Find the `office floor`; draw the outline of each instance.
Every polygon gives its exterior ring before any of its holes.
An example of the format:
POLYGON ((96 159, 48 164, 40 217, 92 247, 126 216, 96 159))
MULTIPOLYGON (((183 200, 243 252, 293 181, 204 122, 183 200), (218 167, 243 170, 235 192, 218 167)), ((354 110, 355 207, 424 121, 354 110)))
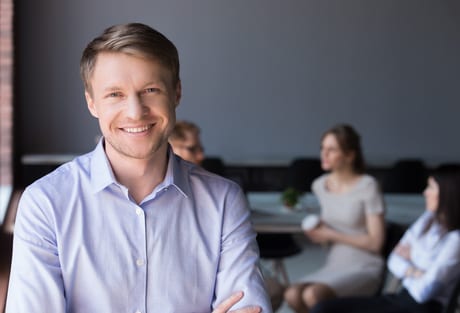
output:
MULTIPOLYGON (((324 248, 320 246, 312 244, 303 238, 303 235, 300 235, 296 238, 300 245, 301 244, 304 249, 300 254, 285 259, 284 264, 288 273, 291 284, 308 273, 313 271, 321 266, 324 262, 326 254, 324 248)), ((289 309, 290 308, 284 302, 281 307, 275 313, 292 313, 293 311, 289 309)), ((265 268, 270 267, 270 263, 262 259, 262 264, 265 268)))

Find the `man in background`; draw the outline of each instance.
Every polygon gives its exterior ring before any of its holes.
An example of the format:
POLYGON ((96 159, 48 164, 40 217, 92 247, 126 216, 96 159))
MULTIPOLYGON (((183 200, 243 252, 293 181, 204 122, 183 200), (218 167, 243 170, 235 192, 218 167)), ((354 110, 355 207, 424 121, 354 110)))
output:
POLYGON ((204 149, 201 142, 200 137, 200 129, 197 125, 193 123, 188 121, 183 120, 181 121, 177 121, 169 137, 169 141, 175 154, 179 156, 183 159, 187 161, 197 165, 201 165, 204 158, 204 149))

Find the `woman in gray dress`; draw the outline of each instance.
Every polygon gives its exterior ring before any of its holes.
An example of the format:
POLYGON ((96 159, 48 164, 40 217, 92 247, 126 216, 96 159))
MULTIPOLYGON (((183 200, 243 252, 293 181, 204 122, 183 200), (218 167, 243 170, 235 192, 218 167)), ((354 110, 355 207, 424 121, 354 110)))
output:
POLYGON ((376 292, 380 284, 384 262, 380 253, 385 238, 384 209, 383 199, 377 181, 369 175, 364 174, 364 162, 360 142, 360 137, 350 125, 337 125, 329 130, 323 135, 321 143, 321 166, 327 173, 319 177, 313 182, 312 189, 321 204, 321 223, 315 228, 304 233, 313 242, 324 245, 328 245, 329 249, 325 264, 318 270, 310 274, 286 289, 284 297, 289 306, 297 313, 306 312, 320 301, 337 297, 356 295, 371 295, 376 292))

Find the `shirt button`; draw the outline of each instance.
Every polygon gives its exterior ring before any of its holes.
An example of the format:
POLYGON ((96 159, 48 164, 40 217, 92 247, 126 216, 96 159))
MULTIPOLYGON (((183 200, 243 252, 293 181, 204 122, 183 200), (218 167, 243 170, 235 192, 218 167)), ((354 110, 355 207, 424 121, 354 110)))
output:
POLYGON ((137 259, 136 262, 137 266, 143 266, 144 264, 144 260, 142 259, 137 259))
POLYGON ((142 211, 143 213, 142 209, 138 208, 136 209, 136 213, 138 216, 142 215, 142 211))

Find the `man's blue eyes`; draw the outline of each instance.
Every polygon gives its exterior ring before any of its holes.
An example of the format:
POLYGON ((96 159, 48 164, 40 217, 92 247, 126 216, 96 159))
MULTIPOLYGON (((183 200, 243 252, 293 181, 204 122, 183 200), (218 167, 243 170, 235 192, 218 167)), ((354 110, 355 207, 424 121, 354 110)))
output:
MULTIPOLYGON (((155 93, 159 91, 159 89, 157 88, 146 88, 142 93, 144 94, 155 93)), ((113 92, 109 94, 108 93, 108 97, 120 97, 124 95, 120 92, 113 92)))

